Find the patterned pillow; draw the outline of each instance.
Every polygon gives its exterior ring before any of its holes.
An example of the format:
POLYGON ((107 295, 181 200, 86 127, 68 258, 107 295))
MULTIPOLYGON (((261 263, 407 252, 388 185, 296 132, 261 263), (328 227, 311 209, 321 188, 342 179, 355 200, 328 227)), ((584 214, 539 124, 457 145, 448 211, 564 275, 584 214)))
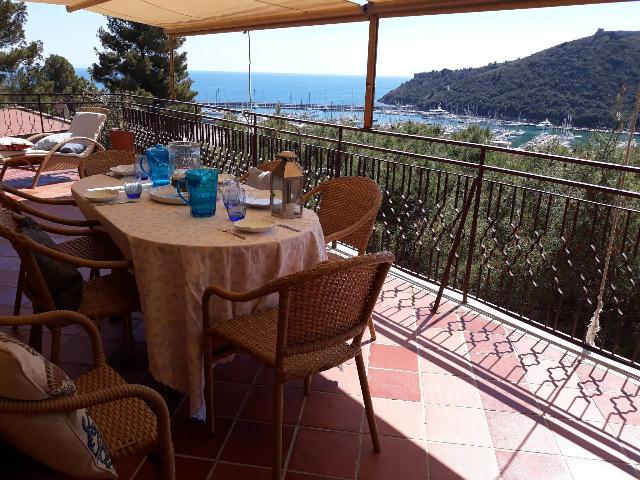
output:
POLYGON ((69 139, 73 136, 71 132, 61 132, 63 133, 52 134, 45 137, 39 140, 31 147, 35 150, 48 151, 52 149, 56 145, 59 143, 69 139))
POLYGON ((33 143, 27 140, 21 138, 11 137, 2 137, 0 140, 0 151, 19 151, 27 149, 33 146, 33 143))
MULTIPOLYGON (((0 438, 40 462, 68 475, 91 478, 117 478, 106 445, 98 427, 93 421, 85 408, 63 413, 21 414, 0 413, 0 438)), ((0 333, 0 397, 17 400, 40 400, 70 396, 76 394, 76 387, 63 370, 43 357, 36 351, 13 337, 4 333, 0 333)))

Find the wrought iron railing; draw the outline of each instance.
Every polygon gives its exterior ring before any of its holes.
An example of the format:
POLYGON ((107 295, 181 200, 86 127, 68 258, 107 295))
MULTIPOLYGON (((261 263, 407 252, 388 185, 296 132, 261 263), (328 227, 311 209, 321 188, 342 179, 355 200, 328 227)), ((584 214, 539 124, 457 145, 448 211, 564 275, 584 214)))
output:
POLYGON ((124 94, 69 96, 0 96, 0 136, 4 136, 2 119, 5 111, 23 112, 23 121, 10 123, 23 137, 71 117, 79 104, 102 104, 110 107, 110 125, 134 130, 137 148, 142 151, 150 145, 183 139, 201 142, 204 161, 234 175, 260 162, 272 159, 279 150, 287 149, 297 151, 310 187, 328 178, 344 175, 365 175, 377 181, 385 197, 368 249, 394 251, 398 268, 461 292, 465 301, 469 296, 585 347, 585 331, 596 306, 613 214, 617 209, 620 219, 606 282, 600 333, 595 351, 632 365, 639 366, 640 313, 640 167, 599 160, 583 159, 383 130, 364 131, 354 126, 301 120, 249 112, 242 112, 195 103, 176 102, 124 94), (627 191, 615 188, 619 174, 627 175, 627 191))

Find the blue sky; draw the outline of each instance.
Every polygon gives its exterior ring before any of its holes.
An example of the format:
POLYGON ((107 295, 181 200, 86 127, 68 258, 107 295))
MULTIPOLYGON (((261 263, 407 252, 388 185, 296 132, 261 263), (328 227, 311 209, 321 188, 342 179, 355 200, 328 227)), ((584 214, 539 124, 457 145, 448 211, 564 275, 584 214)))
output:
MULTIPOLYGON (((640 30, 640 1, 620 3, 496 12, 382 19, 380 25, 378 75, 409 75, 422 71, 481 66, 491 62, 515 59, 567 41, 594 34, 599 27, 608 30, 640 30)), ((366 69, 367 27, 365 23, 349 24, 257 31, 252 33, 252 67, 255 72, 364 74, 366 69)), ((43 40, 45 56, 52 53, 64 55, 77 67, 88 67, 96 58, 94 47, 100 46, 96 34, 98 27, 105 24, 104 17, 88 12, 67 13, 61 6, 28 3, 29 16, 26 27, 28 40, 43 40)), ((242 32, 188 38, 185 44, 190 70, 233 71, 247 71, 247 38, 242 32)))

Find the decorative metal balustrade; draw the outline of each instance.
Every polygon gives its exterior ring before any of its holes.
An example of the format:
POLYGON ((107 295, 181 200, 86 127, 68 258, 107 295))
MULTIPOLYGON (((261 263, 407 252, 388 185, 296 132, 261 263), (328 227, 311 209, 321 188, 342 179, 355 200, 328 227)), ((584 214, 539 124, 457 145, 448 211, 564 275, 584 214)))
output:
POLYGON ((203 104, 176 102, 125 94, 69 96, 0 96, 0 136, 4 136, 2 119, 11 116, 10 126, 22 136, 52 129, 71 117, 80 104, 101 104, 110 107, 109 125, 134 130, 137 148, 141 151, 153 144, 185 139, 201 142, 204 162, 236 175, 251 166, 272 159, 282 149, 297 151, 310 188, 325 179, 345 175, 365 175, 377 181, 385 197, 369 247, 370 251, 391 250, 396 254, 396 266, 422 279, 433 281, 501 310, 583 346, 586 329, 596 307, 613 215, 617 209, 619 221, 606 283, 600 333, 594 350, 632 365, 639 366, 640 320, 640 167, 609 163, 607 159, 589 160, 439 138, 423 137, 390 130, 363 131, 354 126, 331 124, 209 107, 203 104), (627 191, 615 188, 620 173, 627 175, 627 191))

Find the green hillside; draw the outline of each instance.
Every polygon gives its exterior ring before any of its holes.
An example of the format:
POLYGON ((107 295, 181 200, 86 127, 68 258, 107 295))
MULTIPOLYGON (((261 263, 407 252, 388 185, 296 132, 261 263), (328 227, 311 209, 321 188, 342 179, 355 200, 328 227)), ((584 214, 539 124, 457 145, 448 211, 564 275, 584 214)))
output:
POLYGON ((560 124, 570 113, 574 126, 597 127, 609 127, 616 96, 623 84, 627 84, 631 91, 627 96, 627 108, 631 108, 632 94, 640 83, 640 32, 606 32, 600 29, 595 35, 564 43, 521 59, 500 63, 494 63, 484 67, 458 70, 446 70, 415 74, 414 78, 382 97, 379 102, 392 105, 413 105, 421 109, 435 108, 439 105, 448 110, 460 113, 470 112, 484 116, 541 121, 548 117, 554 124, 560 124))

